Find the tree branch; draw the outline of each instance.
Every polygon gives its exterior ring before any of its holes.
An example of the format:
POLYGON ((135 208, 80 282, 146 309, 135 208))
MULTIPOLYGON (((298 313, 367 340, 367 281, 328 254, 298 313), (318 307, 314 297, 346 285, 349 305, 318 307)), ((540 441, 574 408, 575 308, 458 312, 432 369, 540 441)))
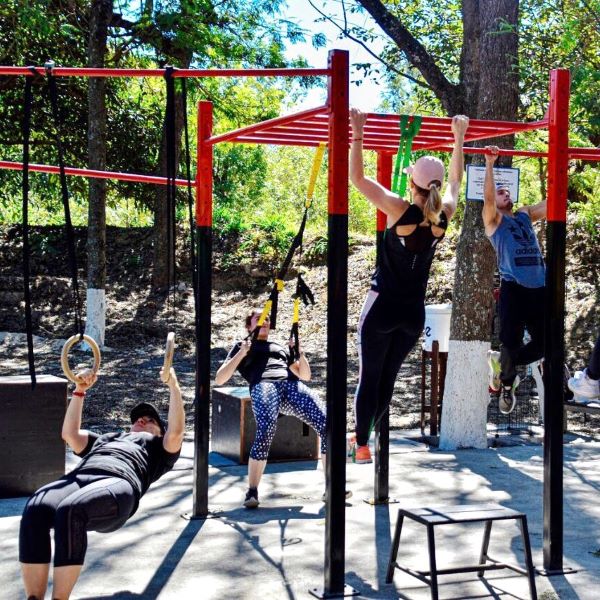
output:
POLYGON ((418 70, 434 92, 442 102, 447 111, 451 111, 459 86, 450 83, 426 49, 406 28, 399 19, 386 8, 380 0, 357 0, 365 8, 378 24, 406 56, 410 64, 418 70))
POLYGON ((141 25, 139 22, 134 22, 124 18, 121 14, 113 13, 109 26, 115 28, 120 28, 125 30, 137 38, 143 43, 151 45, 166 56, 171 57, 176 57, 182 54, 182 50, 174 46, 171 39, 163 35, 160 30, 151 23, 141 25))
POLYGON ((427 89, 431 89, 431 87, 425 83, 408 74, 401 71, 372 51, 362 40, 351 34, 348 28, 348 24, 346 14, 346 9, 344 3, 342 2, 344 21, 344 25, 342 26, 338 24, 335 20, 320 9, 314 4, 312 0, 308 0, 309 4, 326 20, 335 26, 344 36, 358 44, 364 49, 373 57, 382 64, 389 70, 402 77, 406 78, 414 83, 427 89))

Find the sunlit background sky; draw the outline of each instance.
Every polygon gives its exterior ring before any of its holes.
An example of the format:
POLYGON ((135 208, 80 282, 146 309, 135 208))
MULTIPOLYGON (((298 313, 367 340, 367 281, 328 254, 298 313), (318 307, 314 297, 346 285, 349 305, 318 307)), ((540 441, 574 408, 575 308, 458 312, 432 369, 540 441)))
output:
MULTIPOLYGON (((309 4, 308 0, 289 0, 287 8, 283 12, 283 17, 292 20, 308 31, 321 32, 327 37, 327 44, 321 48, 313 48, 309 35, 305 43, 288 45, 286 56, 290 59, 299 56, 303 56, 311 67, 321 68, 327 66, 327 56, 330 49, 343 49, 349 51, 351 64, 369 62, 374 62, 374 58, 359 44, 346 38, 340 40, 339 29, 329 22, 314 22, 322 16, 309 4)), ((385 88, 384 84, 379 85, 376 79, 367 76, 361 85, 351 84, 350 89, 350 105, 369 111, 375 111, 381 103, 381 96, 385 88)), ((325 89, 314 89, 308 93, 307 97, 295 106, 300 108, 317 106, 325 100, 325 89)), ((327 0, 322 10, 335 18, 341 18, 342 12, 342 6, 340 0, 327 0)), ((381 31, 367 13, 359 15, 355 14, 349 15, 353 23, 375 28, 383 36, 381 31)), ((370 45, 371 51, 378 52, 383 48, 382 40, 377 40, 370 45)), ((351 68, 350 80, 363 78, 363 74, 351 68)), ((315 4, 321 8, 324 4, 319 0, 315 0, 315 4)))

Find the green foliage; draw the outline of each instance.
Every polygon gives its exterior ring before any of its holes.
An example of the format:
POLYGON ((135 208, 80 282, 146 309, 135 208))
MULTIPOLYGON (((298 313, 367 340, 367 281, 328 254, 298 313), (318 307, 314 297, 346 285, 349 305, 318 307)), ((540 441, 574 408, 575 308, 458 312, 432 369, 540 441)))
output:
POLYGON ((215 210, 214 226, 218 239, 218 245, 222 251, 222 268, 241 267, 259 268, 270 276, 274 273, 285 256, 296 233, 295 229, 280 215, 275 214, 267 215, 256 214, 251 211, 235 211, 228 207, 220 207, 215 210))
POLYGON ((580 191, 580 199, 569 202, 569 209, 573 209, 577 213, 576 223, 587 231, 595 242, 600 242, 600 197, 597 192, 600 187, 600 171, 593 166, 586 166, 583 168, 571 173, 569 179, 570 187, 580 191))
MULTIPOLYGON (((284 41, 299 42, 310 34, 291 22, 279 20, 277 13, 281 0, 227 0, 217 3, 206 0, 180 2, 140 3, 123 0, 115 3, 116 26, 109 30, 108 67, 153 68, 167 63, 189 63, 193 67, 285 67, 284 41)), ((8 0, 0 5, 0 64, 43 64, 49 56, 59 65, 86 66, 89 13, 89 0, 73 0, 65 11, 63 2, 8 0)), ((164 82, 159 78, 112 78, 107 80, 108 155, 107 170, 151 174, 157 173, 165 103, 164 82)), ((195 170, 196 102, 201 99, 213 100, 216 130, 229 130, 275 116, 286 93, 298 94, 303 85, 274 79, 238 79, 210 78, 188 80, 188 104, 193 175, 195 170)), ((215 202, 252 206, 256 203, 265 173, 264 149, 238 146, 218 146, 215 155, 215 202)), ((87 78, 58 78, 60 102, 64 123, 61 131, 67 166, 85 167, 87 163, 87 78)), ((156 187, 132 183, 111 183, 108 188, 107 222, 128 226, 150 225, 156 187)), ((2 159, 17 161, 21 159, 21 135, 23 78, 4 78, 0 100, 0 121, 3 125, 0 143, 2 159)), ((43 82, 35 83, 31 162, 57 164, 54 128, 43 82)), ((31 174, 31 220, 40 224, 63 222, 57 177, 31 174)), ((13 222, 20 217, 20 178, 3 170, 0 174, 0 222, 13 222)), ((68 178, 75 223, 86 223, 88 186, 85 178, 68 178)), ((304 66, 304 59, 295 59, 293 65, 304 66)), ((182 205, 177 212, 185 216, 185 210, 182 205)), ((322 43, 316 33, 315 44, 322 43)))

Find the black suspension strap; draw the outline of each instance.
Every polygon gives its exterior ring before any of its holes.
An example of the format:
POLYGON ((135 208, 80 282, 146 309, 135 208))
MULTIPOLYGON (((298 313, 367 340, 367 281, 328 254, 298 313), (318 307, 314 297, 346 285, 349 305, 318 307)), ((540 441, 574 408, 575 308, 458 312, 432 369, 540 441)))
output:
MULTIPOLYGON (((284 280, 295 253, 297 249, 302 247, 303 237, 308 216, 309 210, 312 206, 312 202, 316 181, 326 148, 325 143, 320 143, 315 154, 311 171, 304 208, 304 213, 300 227, 277 274, 269 297, 257 322, 257 326, 246 339, 252 337, 253 341, 257 339, 260 330, 267 316, 270 312, 270 325, 272 329, 276 329, 279 293, 284 289, 284 280)), ((306 284, 299 275, 299 280, 297 286, 297 290, 302 290, 304 295, 303 299, 307 297, 306 290, 308 290, 308 294, 312 297, 312 293, 306 284)))
POLYGON ((297 280, 296 290, 293 296, 294 300, 294 306, 292 323, 289 338, 293 343, 290 351, 292 360, 294 362, 300 359, 299 332, 299 322, 300 300, 306 306, 315 304, 314 295, 299 272, 297 280))
POLYGON ((190 252, 192 279, 194 294, 194 305, 197 310, 197 300, 196 296, 197 282, 197 272, 198 268, 195 250, 196 241, 195 230, 194 207, 191 178, 191 162, 187 112, 187 87, 185 78, 181 78, 182 98, 184 125, 185 159, 186 165, 187 192, 188 202, 188 210, 190 233, 190 252))
POLYGON ((22 125, 23 143, 22 213, 23 229, 22 233, 23 237, 22 249, 23 259, 23 274, 26 330, 29 370, 32 388, 35 388, 36 380, 35 365, 33 347, 33 340, 30 285, 30 256, 28 210, 29 196, 29 162, 31 122, 31 113, 33 97, 32 92, 32 76, 25 76, 24 113, 22 125))
POLYGON ((166 66, 164 74, 166 89, 165 131, 166 157, 166 175, 167 183, 166 187, 167 207, 167 249, 168 281, 169 287, 173 286, 173 312, 175 309, 175 292, 174 288, 176 279, 175 268, 176 246, 176 231, 175 227, 176 219, 176 146, 175 123, 175 81, 173 75, 175 70, 173 66, 166 66))
POLYGON ((62 121, 58 105, 58 94, 57 90, 56 79, 52 72, 54 63, 48 62, 45 66, 51 105, 53 116, 55 123, 55 138, 58 156, 59 166, 61 193, 65 219, 65 228, 67 240, 69 266, 71 274, 73 299, 75 308, 75 333, 79 335, 83 342, 83 332, 82 305, 80 296, 77 269, 74 229, 72 225, 69 202, 69 196, 66 177, 64 159, 64 153, 61 135, 62 127, 62 121))

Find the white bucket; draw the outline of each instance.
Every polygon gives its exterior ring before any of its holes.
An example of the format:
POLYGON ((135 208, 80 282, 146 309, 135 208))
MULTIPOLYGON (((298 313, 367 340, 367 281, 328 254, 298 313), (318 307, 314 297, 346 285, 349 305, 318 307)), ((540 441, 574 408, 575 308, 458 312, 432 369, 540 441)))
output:
POLYGON ((439 352, 448 352, 452 306, 452 303, 428 305, 425 308, 426 316, 425 314, 424 336, 423 349, 427 351, 432 351, 432 341, 437 340, 439 344, 439 352))

